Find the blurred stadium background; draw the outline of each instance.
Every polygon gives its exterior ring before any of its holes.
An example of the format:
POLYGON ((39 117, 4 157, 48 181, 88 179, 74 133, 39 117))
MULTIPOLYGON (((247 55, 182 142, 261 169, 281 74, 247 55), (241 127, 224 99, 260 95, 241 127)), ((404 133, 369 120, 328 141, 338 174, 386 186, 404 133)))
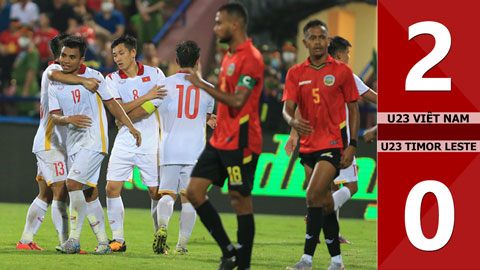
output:
MULTIPOLYGON (((2 185, 0 192, 0 202, 30 203, 39 191, 35 182, 36 161, 31 148, 39 117, 39 87, 41 75, 47 64, 52 58, 48 50, 48 40, 60 32, 81 35, 87 40, 89 45, 85 64, 106 74, 116 70, 109 49, 110 40, 125 33, 135 36, 139 41, 138 60, 150 65, 159 66, 167 76, 174 73, 179 69, 175 63, 175 45, 184 40, 195 40, 202 49, 201 55, 202 75, 211 83, 216 84, 220 60, 226 48, 216 42, 213 29, 216 10, 228 0, 6 0, 0 0, 0 139, 2 150, 0 157, 2 185), (18 14, 18 5, 28 5, 28 14, 18 14)), ((375 0, 243 0, 250 17, 248 32, 254 43, 262 52, 265 64, 265 80, 260 105, 260 113, 264 137, 263 152, 259 159, 253 193, 256 212, 274 214, 303 215, 305 211, 305 188, 303 168, 297 159, 298 153, 289 158, 283 150, 289 130, 281 115, 283 86, 288 67, 305 60, 308 54, 302 43, 303 34, 301 29, 308 20, 317 18, 328 23, 330 36, 340 35, 352 43, 350 67, 376 92, 377 9, 375 0)), ((376 144, 366 144, 360 141, 357 153, 357 160, 359 168, 359 192, 342 208, 341 217, 376 219, 377 178, 376 173, 376 144)), ((126 188, 122 196, 126 207, 150 208, 150 200, 138 177, 134 176, 133 182, 124 184, 126 188)), ((376 124, 376 105, 361 101, 360 105, 361 117, 361 131, 376 124)), ((220 211, 231 212, 229 201, 220 189, 214 188, 209 194, 220 211)), ((99 182, 100 199, 105 206, 105 185, 106 157, 99 182)), ((109 138, 112 146, 116 131, 110 115, 109 138)))

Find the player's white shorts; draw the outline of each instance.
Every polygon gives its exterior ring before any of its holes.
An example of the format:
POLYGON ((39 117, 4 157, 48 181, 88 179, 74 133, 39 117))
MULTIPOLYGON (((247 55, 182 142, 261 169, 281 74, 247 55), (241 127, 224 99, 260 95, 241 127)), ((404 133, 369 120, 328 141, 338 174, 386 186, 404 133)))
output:
POLYGON ((158 180, 158 154, 141 154, 125 151, 121 149, 116 149, 114 146, 110 157, 107 172, 107 181, 127 181, 132 178, 133 169, 136 165, 139 169, 141 179, 144 185, 150 187, 156 187, 159 185, 158 180))
POLYGON ((35 153, 37 160, 37 181, 41 180, 45 180, 49 186, 53 183, 66 180, 68 172, 67 169, 67 158, 65 153, 61 151, 56 149, 41 151, 35 153))
POLYGON ((98 152, 93 151, 86 149, 82 149, 74 154, 68 156, 68 160, 69 168, 68 178, 84 184, 91 187, 96 187, 98 180, 100 172, 101 165, 104 158, 105 154, 98 152))
POLYGON ((190 180, 191 173, 193 169, 194 165, 162 165, 159 167, 160 171, 160 179, 161 179, 159 188, 158 193, 160 194, 164 193, 177 194, 185 194, 188 185, 190 180))
POLYGON ((341 169, 338 176, 334 179, 334 183, 337 184, 342 184, 346 183, 357 182, 358 180, 358 168, 357 166, 355 156, 352 163, 348 168, 342 169, 341 169))

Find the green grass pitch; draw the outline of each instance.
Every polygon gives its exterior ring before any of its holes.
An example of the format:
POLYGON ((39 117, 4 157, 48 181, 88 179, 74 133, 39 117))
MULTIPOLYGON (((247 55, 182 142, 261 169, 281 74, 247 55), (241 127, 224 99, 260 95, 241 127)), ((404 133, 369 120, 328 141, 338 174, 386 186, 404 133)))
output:
MULTIPOLYGON (((125 235, 127 246, 127 252, 107 255, 79 254, 69 255, 56 253, 55 246, 59 243, 51 218, 49 208, 42 225, 35 237, 37 243, 45 251, 36 251, 16 250, 15 246, 22 234, 25 221, 25 217, 29 204, 20 204, 0 203, 0 269, 126 269, 184 269, 188 270, 205 269, 217 269, 219 259, 221 252, 198 218, 188 246, 189 251, 186 256, 172 255, 178 238, 178 224, 179 212, 175 211, 170 221, 168 238, 167 242, 172 252, 168 255, 157 255, 152 252, 153 226, 149 209, 137 209, 127 208, 125 214, 125 235)), ((305 231, 304 216, 291 216, 263 215, 255 214, 256 228, 255 241, 252 260, 252 269, 282 269, 297 262, 302 254, 305 231)), ((377 250, 376 245, 376 222, 353 219, 340 219, 341 234, 354 243, 351 245, 342 244, 342 254, 346 270, 362 269, 360 270, 376 269, 377 250)), ((314 260, 314 269, 327 269, 330 259, 322 236, 322 242, 317 248, 314 260)), ((96 245, 96 240, 88 224, 84 224, 81 241, 81 249, 91 253, 96 245)), ((236 217, 232 214, 222 214, 221 217, 226 230, 234 244, 236 240, 236 217)), ((111 238, 111 232, 107 223, 107 233, 111 238)))

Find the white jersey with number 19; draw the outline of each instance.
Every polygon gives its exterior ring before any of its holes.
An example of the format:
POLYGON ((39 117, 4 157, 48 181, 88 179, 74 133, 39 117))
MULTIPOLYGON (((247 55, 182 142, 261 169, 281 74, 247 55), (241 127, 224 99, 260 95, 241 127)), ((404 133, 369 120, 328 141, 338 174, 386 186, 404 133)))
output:
MULTIPOLYGON (((164 99, 160 107, 158 108, 161 121, 161 136, 159 153, 160 157, 160 165, 178 164, 193 165, 195 164, 205 145, 206 137, 206 120, 207 114, 212 114, 214 107, 214 99, 205 91, 197 88, 184 78, 186 74, 180 72, 166 78, 162 83, 168 91, 168 95, 164 99)), ((204 82, 213 87, 209 82, 204 82)))
POLYGON ((85 115, 91 118, 93 124, 88 128, 79 128, 70 124, 67 127, 67 138, 66 142, 67 154, 70 156, 76 153, 83 148, 96 152, 107 153, 108 149, 108 125, 104 106, 102 100, 106 101, 113 98, 111 94, 107 89, 103 76, 97 71, 82 65, 79 70, 77 75, 82 77, 91 78, 95 78, 101 81, 98 88, 97 93, 92 93, 81 85, 69 85, 58 82, 51 82, 49 89, 49 106, 50 112, 57 111, 61 111, 65 116, 78 115, 85 115))

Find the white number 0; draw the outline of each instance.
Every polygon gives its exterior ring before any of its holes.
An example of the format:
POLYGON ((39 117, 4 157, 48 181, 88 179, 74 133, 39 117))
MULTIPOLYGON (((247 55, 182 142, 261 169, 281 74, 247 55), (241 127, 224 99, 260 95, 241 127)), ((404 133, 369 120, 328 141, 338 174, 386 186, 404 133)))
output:
POLYGON ((409 40, 410 40, 418 35, 425 34, 433 35, 435 42, 435 46, 431 52, 421 60, 414 65, 409 72, 406 78, 406 83, 405 87, 406 91, 451 91, 451 78, 423 78, 423 75, 442 60, 449 52, 451 45, 451 36, 449 30, 443 25, 437 22, 429 21, 423 21, 409 26, 409 40))
POLYGON ((407 235, 411 243, 417 248, 424 251, 434 251, 440 249, 447 244, 453 232, 454 224, 454 204, 452 196, 448 188, 442 182, 431 180, 427 180, 416 184, 411 190, 407 198, 405 209, 405 224, 407 235), (420 214, 422 201, 425 194, 431 192, 436 196, 438 204, 438 215, 439 213, 437 233, 433 238, 429 239, 425 237, 422 231, 420 214))

